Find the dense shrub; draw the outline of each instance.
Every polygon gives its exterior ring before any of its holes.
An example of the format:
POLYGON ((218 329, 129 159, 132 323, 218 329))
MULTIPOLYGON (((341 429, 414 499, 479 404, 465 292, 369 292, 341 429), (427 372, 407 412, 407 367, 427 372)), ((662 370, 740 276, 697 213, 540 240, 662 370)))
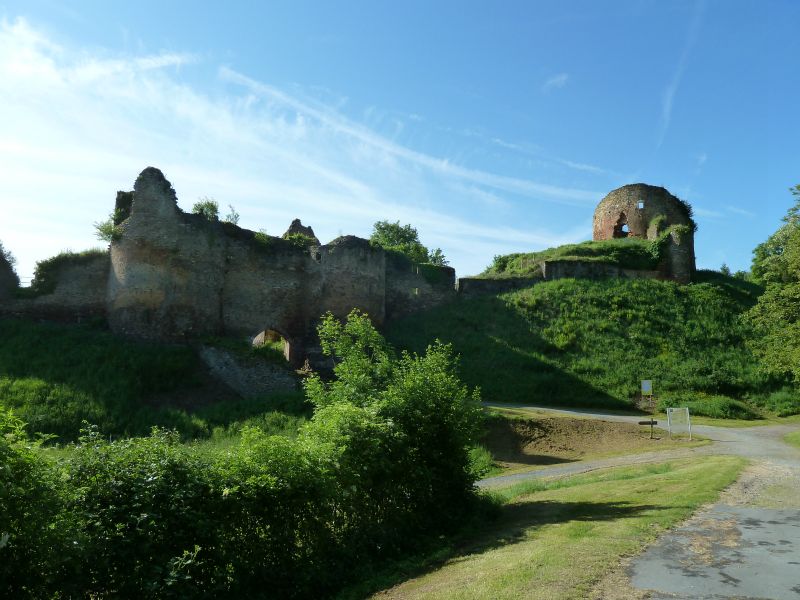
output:
POLYGON ((35 267, 33 279, 29 288, 20 288, 17 292, 23 296, 38 296, 54 293, 61 270, 73 266, 79 266, 93 261, 101 257, 108 257, 108 251, 104 249, 91 249, 80 252, 65 251, 53 257, 37 262, 35 267))
POLYGON ((0 482, 12 477, 15 485, 0 487, 0 529, 2 568, 17 569, 1 583, 12 595, 171 598, 314 598, 330 596, 358 571, 410 549, 456 525, 472 507, 474 474, 468 457, 479 425, 480 406, 477 393, 470 394, 455 375, 455 364, 450 347, 435 343, 423 356, 404 354, 398 358, 365 316, 354 312, 343 325, 328 315, 319 327, 323 350, 336 360, 333 382, 312 376, 306 391, 316 410, 296 437, 271 436, 254 427, 244 428, 239 445, 214 454, 180 444, 177 434, 155 429, 149 437, 111 441, 88 427, 59 467, 45 465, 34 451, 25 448, 22 423, 6 419, 8 435, 0 440, 0 482))
POLYGON ((658 407, 659 411, 665 411, 667 407, 684 407, 689 408, 690 414, 722 419, 742 419, 747 420, 759 418, 758 413, 742 401, 724 396, 717 395, 685 394, 667 394, 659 399, 658 407))
POLYGON ((25 434, 23 423, 7 411, 0 408, 0 596, 7 598, 44 598, 48 591, 67 578, 67 563, 74 546, 70 539, 69 513, 65 511, 57 472, 45 461, 25 434))

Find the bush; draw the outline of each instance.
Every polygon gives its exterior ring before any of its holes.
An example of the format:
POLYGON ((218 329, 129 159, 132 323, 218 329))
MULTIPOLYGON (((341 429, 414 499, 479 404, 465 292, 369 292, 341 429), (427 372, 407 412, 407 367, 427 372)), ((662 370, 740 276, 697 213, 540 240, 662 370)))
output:
POLYGON ((44 460, 24 432, 24 424, 10 412, 0 407, 0 596, 10 598, 44 598, 66 575, 67 563, 74 545, 69 543, 72 530, 68 513, 64 511, 57 472, 44 460))
POLYGON ((408 551, 459 523, 474 504, 473 482, 477 476, 469 461, 480 420, 480 399, 458 380, 450 347, 436 343, 423 356, 404 354, 398 358, 365 316, 354 311, 344 324, 327 315, 319 328, 323 351, 335 359, 334 380, 328 383, 312 375, 305 389, 316 408, 312 421, 300 427, 297 437, 270 436, 255 427, 244 427, 239 445, 214 454, 181 445, 177 433, 154 429, 149 437, 109 441, 94 428, 86 428, 61 468, 43 464, 33 451, 21 445, 23 425, 3 412, 0 446, 0 555, 4 589, 17 596, 184 598, 188 597, 311 598, 329 596, 360 571, 384 559, 408 551))
POLYGON ((800 392, 795 388, 786 387, 771 393, 764 397, 755 399, 755 402, 769 411, 774 413, 780 417, 795 415, 800 413, 800 392))
POLYGON ((691 415, 703 416, 721 419, 741 419, 748 420, 760 418, 759 414, 755 412, 752 408, 742 401, 733 399, 725 396, 715 395, 710 396, 687 394, 669 394, 660 398, 658 405, 659 411, 665 411, 667 407, 688 407, 691 415))
MULTIPOLYGON (((206 197, 200 199, 192 206, 192 213, 199 215, 210 221, 215 222, 219 220, 219 206, 216 200, 206 197)), ((238 221, 238 215, 236 215, 237 219, 238 221)))
POLYGON ((79 521, 84 544, 81 553, 81 591, 103 596, 109 593, 123 597, 197 597, 223 587, 226 583, 215 567, 220 532, 217 504, 222 500, 215 492, 211 466, 183 448, 175 434, 155 429, 150 437, 108 442, 94 429, 88 429, 69 460, 69 479, 72 496, 68 509, 79 521))

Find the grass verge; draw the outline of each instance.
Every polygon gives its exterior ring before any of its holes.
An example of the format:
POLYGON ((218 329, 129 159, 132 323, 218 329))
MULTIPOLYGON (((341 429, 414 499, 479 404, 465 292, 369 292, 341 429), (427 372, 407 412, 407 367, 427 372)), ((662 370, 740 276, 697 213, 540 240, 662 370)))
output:
POLYGON ((800 448, 800 431, 796 431, 788 434, 784 437, 784 441, 789 444, 796 447, 800 448))
POLYGON ((556 480, 523 482, 494 492, 496 500, 502 504, 500 517, 481 531, 429 556, 427 565, 420 560, 415 576, 413 565, 406 565, 407 574, 413 578, 374 596, 380 598, 526 598, 530 599, 585 598, 595 582, 614 568, 622 557, 636 553, 665 530, 686 518, 700 506, 716 499, 720 491, 735 480, 745 463, 740 457, 714 456, 651 465, 619 468, 556 480))

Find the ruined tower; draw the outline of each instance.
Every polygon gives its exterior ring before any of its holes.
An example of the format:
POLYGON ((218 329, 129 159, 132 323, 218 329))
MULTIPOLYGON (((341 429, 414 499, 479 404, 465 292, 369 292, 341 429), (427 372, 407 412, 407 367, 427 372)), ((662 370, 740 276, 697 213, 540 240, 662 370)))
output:
POLYGON ((631 237, 654 241, 667 235, 664 261, 659 267, 665 277, 688 284, 695 269, 694 242, 694 234, 695 226, 690 205, 674 196, 664 188, 640 183, 623 186, 610 192, 598 205, 594 213, 593 236, 594 241, 631 237))

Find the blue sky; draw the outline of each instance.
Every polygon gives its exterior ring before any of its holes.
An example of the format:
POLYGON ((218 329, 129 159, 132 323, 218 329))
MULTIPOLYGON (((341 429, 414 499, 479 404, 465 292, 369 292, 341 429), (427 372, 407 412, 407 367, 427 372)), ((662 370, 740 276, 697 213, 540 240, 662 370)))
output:
POLYGON ((12 2, 0 0, 0 240, 18 256, 20 275, 30 277, 35 261, 62 251, 98 246, 91 224, 109 214, 117 189, 130 189, 137 174, 148 165, 160 167, 173 184, 184 210, 205 195, 237 208, 243 226, 280 235, 295 216, 312 225, 323 243, 341 234, 368 236, 376 219, 398 220, 416 225, 425 244, 443 249, 460 275, 479 273, 495 255, 590 239, 593 207, 612 189, 633 181, 661 185, 693 204, 700 227, 695 245, 699 267, 748 269, 752 248, 774 231, 792 200, 787 188, 800 182, 800 112, 795 108, 800 90, 800 3, 787 0, 472 2, 468 1, 240 2, 12 2))

